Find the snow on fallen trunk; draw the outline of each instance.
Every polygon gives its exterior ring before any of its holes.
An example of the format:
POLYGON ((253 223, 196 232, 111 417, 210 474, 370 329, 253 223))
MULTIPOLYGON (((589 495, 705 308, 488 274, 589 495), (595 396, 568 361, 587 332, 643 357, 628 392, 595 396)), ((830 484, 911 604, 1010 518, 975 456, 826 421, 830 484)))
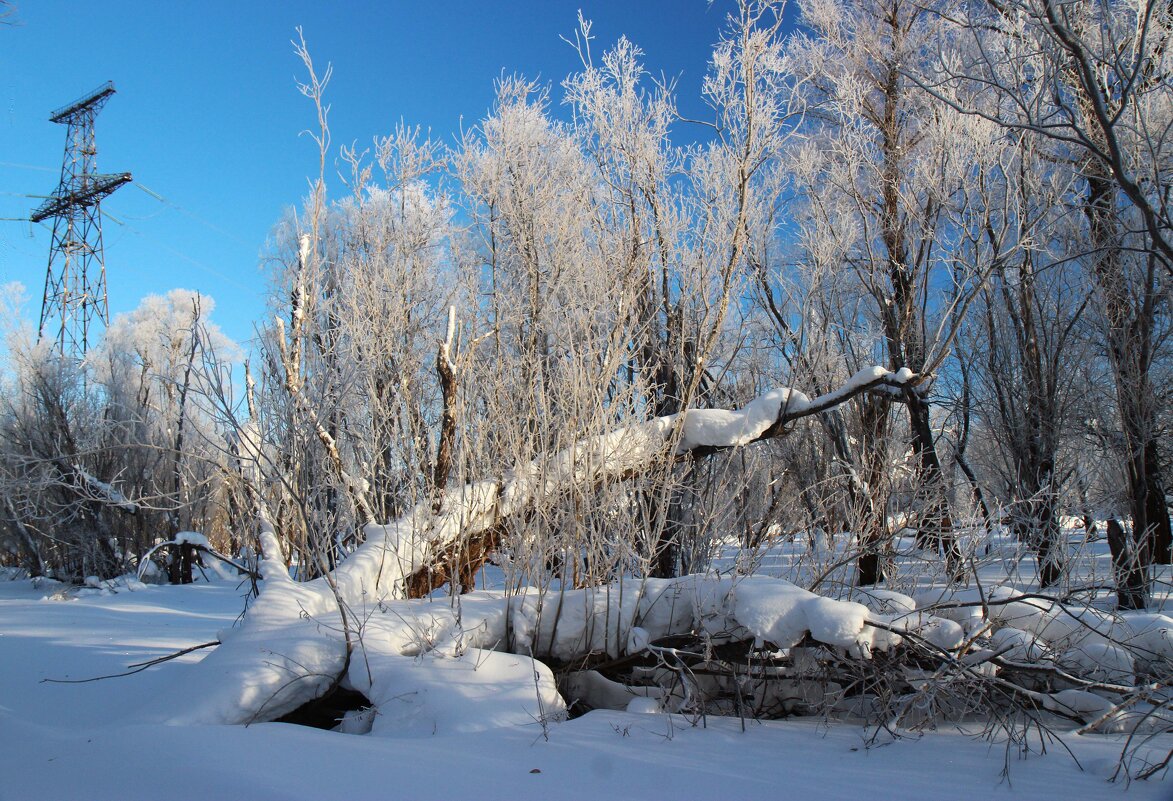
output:
POLYGON ((220 645, 186 675, 181 695, 169 692, 147 703, 143 717, 175 724, 243 724, 276 719, 330 690, 345 667, 347 654, 339 610, 325 583, 312 582, 300 584, 291 580, 272 526, 262 520, 259 536, 265 556, 259 565, 265 591, 250 608, 242 625, 219 632, 220 645))
POLYGON ((514 596, 510 601, 510 650, 563 662, 588 654, 605 654, 612 658, 642 649, 648 641, 691 630, 697 618, 697 587, 712 581, 699 575, 673 579, 630 579, 603 586, 579 590, 564 590, 544 593, 531 589, 514 596), (633 638, 631 633, 639 628, 643 633, 633 638))
MULTIPOLYGON (((374 733, 395 737, 396 732, 460 732, 558 719, 566 711, 548 668, 536 659, 551 659, 564 663, 589 655, 615 658, 647 651, 660 638, 704 631, 714 644, 745 640, 775 648, 789 648, 808 637, 861 659, 901 645, 902 637, 888 628, 929 636, 935 625, 960 626, 922 613, 888 615, 871 612, 861 604, 822 597, 778 578, 688 576, 675 579, 629 580, 591 589, 543 593, 530 588, 518 595, 478 592, 448 600, 392 600, 350 610, 364 622, 344 683, 366 695, 375 706, 374 733)), ((264 590, 270 602, 252 613, 258 620, 233 635, 198 667, 202 683, 187 687, 198 702, 188 711, 169 717, 170 722, 240 723, 277 718, 329 689, 344 664, 345 646, 340 634, 311 613, 294 623, 282 619, 295 609, 318 609, 320 601, 305 594, 313 588, 279 577, 264 590)))
MULTIPOLYGON (((543 592, 529 587, 511 598, 488 592, 455 598, 454 606, 421 600, 387 602, 369 616, 362 656, 351 661, 348 683, 366 694, 376 706, 373 733, 391 737, 407 733, 442 733, 531 724, 560 718, 566 709, 547 667, 530 656, 570 665, 585 657, 614 659, 655 650, 657 639, 705 632, 713 645, 755 639, 760 647, 789 648, 809 637, 860 659, 901 645, 902 637, 888 628, 928 635, 934 626, 953 627, 960 642, 960 626, 922 613, 889 615, 871 612, 862 604, 823 597, 780 579, 691 575, 674 579, 627 580, 589 589, 543 592), (887 628, 875 629, 869 621, 883 623, 887 628), (506 648, 510 655, 484 650, 506 648)), ((628 688, 591 671, 576 671, 563 678, 563 689, 571 700, 587 700, 592 707, 628 708, 633 701, 655 708, 676 707, 685 699, 669 699, 662 688, 628 688)))
MULTIPOLYGON (((364 620, 365 611, 405 596, 409 577, 433 564, 437 557, 519 513, 554 498, 571 486, 588 486, 648 469, 663 460, 698 450, 735 447, 780 434, 788 422, 825 411, 881 383, 893 387, 911 386, 918 378, 905 369, 895 373, 877 367, 861 370, 839 389, 813 399, 790 389, 773 390, 738 410, 690 410, 580 441, 571 447, 518 467, 503 475, 444 491, 438 514, 427 501, 394 522, 366 527, 366 541, 328 577, 301 584, 290 581, 273 528, 262 517, 260 536, 265 557, 262 567, 265 587, 241 626, 223 636, 221 645, 193 671, 190 708, 163 715, 173 722, 245 723, 276 718, 325 693, 341 678, 348 656, 340 604, 346 605, 351 622, 364 620)), ((568 613, 568 619, 583 622, 580 632, 558 635, 552 623, 548 639, 555 644, 578 638, 594 648, 600 635, 607 651, 613 638, 622 638, 626 617, 653 617, 664 613, 640 605, 612 607, 609 595, 599 610, 599 599, 582 599, 582 612, 568 613), (619 615, 614 627, 605 621, 599 636, 596 622, 584 622, 600 612, 619 615)), ((531 620, 529 602, 522 601, 514 613, 519 620, 531 620)), ((672 627, 690 617, 668 612, 666 626, 672 627)), ((847 640, 844 628, 829 626, 838 642, 847 640)), ((549 616, 532 617, 537 635, 549 616)), ((859 616, 853 608, 852 628, 859 616)))
POLYGON ((438 515, 430 502, 422 502, 402 518, 386 525, 367 526, 365 543, 340 565, 335 575, 344 598, 373 592, 382 597, 404 597, 407 578, 434 563, 439 554, 486 531, 510 517, 556 497, 569 488, 587 486, 649 469, 662 460, 696 451, 738 447, 781 434, 787 423, 834 407, 867 390, 882 385, 895 387, 912 386, 918 378, 905 368, 893 373, 877 366, 858 371, 844 386, 813 399, 795 390, 779 388, 765 394, 738 410, 692 409, 582 440, 570 447, 512 469, 499 479, 487 479, 443 492, 438 515))
POLYGON ((919 598, 921 608, 961 624, 968 635, 990 628, 990 642, 1006 661, 1056 666, 1070 674, 1088 681, 1127 686, 1144 676, 1167 677, 1173 670, 1173 618, 1158 613, 1130 612, 1113 614, 1087 606, 1075 606, 1009 586, 998 586, 987 589, 929 593, 919 598))
POLYGON ((807 639, 838 648, 855 658, 868 659, 875 651, 886 651, 902 644, 901 632, 911 632, 944 648, 955 648, 963 642, 960 625, 921 612, 888 614, 873 612, 862 604, 824 597, 781 579, 761 577, 726 577, 693 575, 672 579, 629 580, 595 588, 541 594, 536 591, 515 596, 509 601, 510 650, 564 662, 588 655, 605 655, 612 659, 643 651, 661 638, 702 631, 713 645, 751 640, 759 647, 788 649, 807 639))

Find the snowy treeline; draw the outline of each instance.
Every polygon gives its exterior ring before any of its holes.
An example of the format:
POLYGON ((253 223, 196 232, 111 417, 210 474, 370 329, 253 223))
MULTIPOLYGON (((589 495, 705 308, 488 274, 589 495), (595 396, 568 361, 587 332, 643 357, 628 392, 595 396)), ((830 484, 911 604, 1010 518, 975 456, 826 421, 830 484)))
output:
MULTIPOLYGON (((649 78, 636 45, 623 39, 601 54, 584 20, 576 38, 582 65, 554 91, 519 77, 501 79, 491 113, 450 146, 403 124, 365 149, 331 148, 328 123, 327 77, 298 44, 308 76, 301 89, 317 109, 321 171, 304 206, 274 229, 269 316, 234 392, 229 346, 206 319, 210 303, 178 292, 112 324, 103 348, 77 368, 15 337, 0 424, 4 544, 28 568, 68 578, 122 573, 158 539, 197 529, 225 552, 252 545, 259 519, 267 584, 244 643, 280 641, 318 684, 305 691, 278 671, 259 686, 248 660, 227 704, 259 718, 336 686, 341 676, 377 695, 377 677, 363 630, 388 603, 437 591, 470 592, 487 561, 499 567, 504 594, 481 605, 532 626, 531 657, 557 616, 534 617, 525 600, 702 574, 733 547, 735 573, 752 573, 761 547, 795 536, 831 562, 806 562, 793 578, 807 587, 749 582, 710 605, 750 648, 838 647, 857 659, 904 644, 902 669, 952 671, 960 684, 994 680, 1005 664, 1046 652, 1074 686, 1121 692, 1151 674, 1147 655, 1121 644, 1127 620, 1090 624, 1100 656, 1068 670, 1062 661, 1075 644, 993 614, 974 626, 900 595, 895 612, 842 600, 862 587, 897 581, 900 560, 922 559, 916 583, 960 587, 976 580, 990 536, 1006 527, 1038 568, 1029 579, 1055 597, 1095 598, 1072 553, 1064 517, 1082 519, 1087 536, 1109 536, 1119 607, 1145 608, 1156 565, 1169 564, 1171 213, 1173 20, 1166 2, 940 2, 804 0, 798 29, 783 24, 783 4, 742 0, 715 45, 703 91, 710 117, 698 123, 678 116, 672 87, 649 78), (801 607, 803 623, 779 638, 775 619, 801 607), (342 164, 344 191, 330 192, 331 164, 342 164)), ((698 636, 705 598, 689 596, 681 619, 659 632, 631 623, 615 642, 559 657, 645 653, 661 637, 698 636)), ((1052 696, 1024 679, 1006 693, 1047 710, 1052 696)), ((234 645, 208 657, 231 667, 248 649, 234 645)), ((546 686, 528 667, 518 681, 546 686)), ((664 670, 696 669, 664 657, 664 670)))
POLYGON ((212 380, 226 380, 235 348, 207 318, 214 308, 212 300, 184 290, 174 290, 165 297, 147 297, 135 312, 116 318, 83 364, 59 357, 50 341, 35 342, 28 325, 10 329, 0 422, 0 479, 5 557, 36 575, 45 573, 71 582, 94 576, 106 579, 127 572, 154 543, 186 529, 217 531, 227 548, 251 539, 246 527, 252 511, 237 507, 224 480, 223 433, 213 416, 214 407, 203 388, 212 380), (222 364, 209 361, 210 353, 224 358, 222 364))

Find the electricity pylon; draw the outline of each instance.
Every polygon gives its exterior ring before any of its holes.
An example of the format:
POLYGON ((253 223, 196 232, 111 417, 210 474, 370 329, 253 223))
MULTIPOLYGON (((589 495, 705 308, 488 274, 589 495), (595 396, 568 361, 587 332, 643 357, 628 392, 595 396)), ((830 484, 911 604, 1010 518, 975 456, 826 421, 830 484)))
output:
POLYGON ((132 179, 130 173, 98 174, 96 166, 95 118, 115 90, 112 82, 107 82, 93 92, 53 113, 49 121, 67 125, 67 137, 60 182, 53 194, 30 215, 32 223, 53 218, 52 238, 39 327, 39 336, 44 338, 54 324, 60 324, 56 333, 57 347, 62 354, 83 358, 87 352, 91 325, 95 319, 108 325, 108 308, 100 207, 101 200, 132 179))

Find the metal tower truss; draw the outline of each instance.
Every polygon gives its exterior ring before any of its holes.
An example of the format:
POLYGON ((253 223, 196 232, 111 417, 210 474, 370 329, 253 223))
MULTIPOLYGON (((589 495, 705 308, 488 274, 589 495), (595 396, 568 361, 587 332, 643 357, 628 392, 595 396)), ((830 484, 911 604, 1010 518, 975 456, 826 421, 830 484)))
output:
POLYGON ((38 333, 42 338, 57 324, 57 346, 62 354, 84 357, 88 349, 90 330, 95 320, 108 324, 108 309, 100 205, 101 200, 132 179, 130 173, 98 174, 96 166, 95 118, 115 90, 112 82, 107 82, 91 93, 53 113, 50 122, 67 125, 66 145, 59 185, 52 195, 29 216, 33 223, 53 218, 51 246, 38 333))

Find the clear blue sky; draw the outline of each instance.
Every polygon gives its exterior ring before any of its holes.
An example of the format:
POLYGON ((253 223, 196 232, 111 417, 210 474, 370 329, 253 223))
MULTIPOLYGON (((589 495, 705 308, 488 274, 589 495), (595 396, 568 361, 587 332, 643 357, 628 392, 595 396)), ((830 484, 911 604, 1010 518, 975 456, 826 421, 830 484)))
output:
MULTIPOLYGON (((449 139, 464 118, 466 125, 482 117, 492 102, 494 79, 506 71, 544 80, 560 101, 559 82, 579 65, 575 52, 558 37, 573 33, 578 8, 595 21, 595 53, 625 34, 645 50, 650 72, 680 76, 681 111, 700 114, 699 88, 708 55, 732 3, 726 0, 579 0, 394 0, 355 2, 235 0, 197 3, 150 0, 16 0, 15 26, 0 26, 0 217, 26 217, 39 200, 24 195, 48 195, 58 180, 66 128, 48 122, 49 113, 110 79, 118 91, 96 120, 101 172, 132 171, 136 182, 169 200, 165 205, 134 186, 123 187, 103 203, 103 209, 122 223, 106 218, 106 257, 111 314, 133 309, 143 296, 183 286, 215 298, 215 319, 234 340, 247 341, 260 314, 266 281, 258 260, 268 233, 285 208, 296 204, 306 191, 306 176, 316 171, 315 145, 299 133, 313 123, 313 107, 296 92, 295 79, 303 74, 289 44, 300 24, 318 65, 335 65, 329 95, 334 143, 368 143, 403 119, 449 139)), ((27 314, 36 324, 47 263, 50 229, 17 222, 0 222, 0 284, 19 280, 28 290, 27 314)))

